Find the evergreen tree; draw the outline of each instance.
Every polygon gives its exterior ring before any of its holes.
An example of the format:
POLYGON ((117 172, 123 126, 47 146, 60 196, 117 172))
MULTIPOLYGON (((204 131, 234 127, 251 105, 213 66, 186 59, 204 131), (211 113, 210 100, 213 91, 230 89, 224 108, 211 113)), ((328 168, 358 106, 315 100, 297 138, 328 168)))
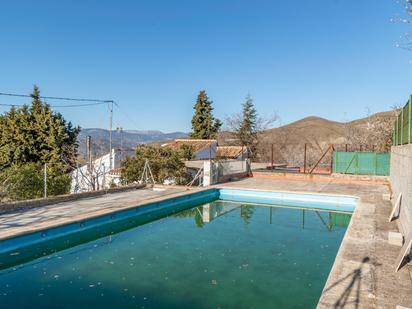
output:
POLYGON ((195 112, 192 121, 192 132, 190 133, 190 137, 196 139, 207 139, 216 138, 217 134, 222 126, 222 122, 218 119, 214 118, 212 113, 213 109, 212 105, 212 101, 210 101, 205 91, 201 90, 198 95, 196 103, 194 107, 195 112))
POLYGON ((254 106, 253 101, 250 95, 247 95, 245 101, 242 105, 242 118, 238 129, 236 133, 238 138, 243 146, 246 146, 253 151, 254 151, 257 141, 258 128, 257 127, 257 112, 254 106))
POLYGON ((47 163, 52 170, 58 174, 66 173, 75 165, 77 154, 77 136, 80 130, 80 127, 73 127, 71 123, 66 121, 60 113, 53 112, 48 104, 40 99, 39 87, 35 86, 31 95, 32 99, 31 107, 25 105, 19 108, 12 107, 10 111, 0 116, 0 171, 5 169, 13 165, 19 165, 32 162, 42 164, 47 163))

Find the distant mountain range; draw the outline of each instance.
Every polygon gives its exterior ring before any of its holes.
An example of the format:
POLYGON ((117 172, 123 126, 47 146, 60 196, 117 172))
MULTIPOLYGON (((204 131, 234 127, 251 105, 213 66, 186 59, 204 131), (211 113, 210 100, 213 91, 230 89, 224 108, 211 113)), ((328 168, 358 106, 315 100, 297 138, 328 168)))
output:
MULTIPOLYGON (((329 120, 313 116, 304 118, 277 128, 265 130, 259 134, 259 160, 268 162, 271 158, 272 143, 274 147, 274 158, 276 162, 292 165, 302 165, 304 143, 308 144, 308 160, 317 160, 330 144, 339 145, 349 144, 349 149, 356 149, 377 144, 377 138, 391 131, 397 110, 373 114, 368 117, 344 123, 329 120), (371 131, 377 131, 375 135, 371 136, 371 131), (385 126, 379 125, 382 122, 385 126)), ((155 130, 126 130, 122 132, 123 148, 134 148, 140 144, 163 142, 179 138, 187 138, 189 134, 182 132, 165 133, 155 130)), ((104 129, 86 128, 81 131, 78 138, 80 160, 84 161, 86 150, 86 136, 90 135, 92 139, 92 152, 95 157, 109 152, 109 131, 104 129)), ((236 140, 231 132, 224 131, 219 134, 218 140, 220 145, 236 144, 236 140)), ((113 131, 112 136, 114 148, 120 148, 121 142, 121 133, 113 131)))
MULTIPOLYGON (((121 133, 116 131, 112 131, 112 144, 113 148, 120 148, 122 144, 123 148, 135 148, 137 145, 161 141, 166 141, 181 138, 186 138, 189 134, 182 132, 178 132, 166 133, 155 130, 125 130, 121 133)), ((86 137, 91 135, 92 145, 92 151, 95 156, 99 156, 109 152, 109 130, 97 128, 83 128, 78 136, 79 150, 79 154, 80 158, 84 158, 86 151, 86 137)))

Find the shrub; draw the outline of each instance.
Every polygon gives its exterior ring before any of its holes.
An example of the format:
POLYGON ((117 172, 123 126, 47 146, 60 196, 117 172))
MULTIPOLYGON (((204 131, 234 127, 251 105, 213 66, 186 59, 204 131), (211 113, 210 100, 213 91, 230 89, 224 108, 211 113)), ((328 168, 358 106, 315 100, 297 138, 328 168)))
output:
POLYGON ((166 179, 172 180, 177 184, 187 184, 190 178, 187 172, 183 161, 188 154, 180 151, 175 151, 169 148, 161 148, 145 145, 137 147, 135 157, 126 158, 124 165, 121 178, 123 184, 128 184, 134 182, 139 181, 143 172, 146 159, 148 159, 155 183, 163 184, 166 179))
MULTIPOLYGON (((0 173, 0 189, 3 199, 14 200, 22 200, 39 198, 43 196, 44 188, 43 178, 44 176, 43 165, 36 163, 29 163, 21 165, 13 165, 0 173)), ((48 168, 47 183, 47 190, 48 196, 67 194, 70 189, 70 176, 65 174, 59 174, 48 168)))

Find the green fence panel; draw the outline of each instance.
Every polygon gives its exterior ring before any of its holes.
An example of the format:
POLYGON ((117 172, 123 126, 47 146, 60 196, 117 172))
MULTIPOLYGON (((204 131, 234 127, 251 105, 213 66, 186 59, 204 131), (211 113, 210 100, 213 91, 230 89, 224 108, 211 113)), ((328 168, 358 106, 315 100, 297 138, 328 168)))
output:
POLYGON ((378 153, 377 156, 377 168, 376 170, 378 175, 388 176, 390 173, 390 157, 389 153, 378 153))
POLYGON ((404 107, 399 112, 394 123, 393 130, 393 145, 401 145, 408 144, 412 143, 412 124, 411 126, 412 118, 412 96, 410 96, 408 101, 404 107))
POLYGON ((345 227, 347 227, 350 221, 351 217, 350 215, 339 213, 333 212, 329 214, 331 215, 331 222, 332 226, 345 227))
POLYGON ((389 153, 365 152, 334 152, 333 157, 333 172, 336 173, 354 174, 361 175, 374 175, 389 176, 389 170, 390 158, 389 153))

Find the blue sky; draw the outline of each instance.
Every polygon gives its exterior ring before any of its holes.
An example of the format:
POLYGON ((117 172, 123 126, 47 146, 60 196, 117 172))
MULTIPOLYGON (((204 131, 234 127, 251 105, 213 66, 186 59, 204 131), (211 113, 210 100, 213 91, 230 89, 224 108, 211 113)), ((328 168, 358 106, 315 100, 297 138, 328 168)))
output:
MULTIPOLYGON (((38 84, 44 96, 61 96, 114 99, 119 105, 114 114, 114 125, 130 129, 157 129, 165 131, 189 131, 193 105, 199 90, 205 89, 214 103, 216 117, 222 118, 238 111, 245 96, 250 93, 260 114, 267 117, 277 110, 283 124, 306 116, 315 115, 338 121, 349 120, 365 116, 367 106, 373 112, 388 110, 393 104, 404 104, 412 90, 412 52, 395 46, 412 27, 390 20, 403 15, 403 1, 390 0, 236 1, 149 1, 0 1, 0 92, 29 93, 33 84, 38 84)), ((60 110, 66 118, 83 127, 108 127, 107 107, 101 106, 60 110)), ((25 103, 25 100, 0 97, 0 103, 25 103)))

